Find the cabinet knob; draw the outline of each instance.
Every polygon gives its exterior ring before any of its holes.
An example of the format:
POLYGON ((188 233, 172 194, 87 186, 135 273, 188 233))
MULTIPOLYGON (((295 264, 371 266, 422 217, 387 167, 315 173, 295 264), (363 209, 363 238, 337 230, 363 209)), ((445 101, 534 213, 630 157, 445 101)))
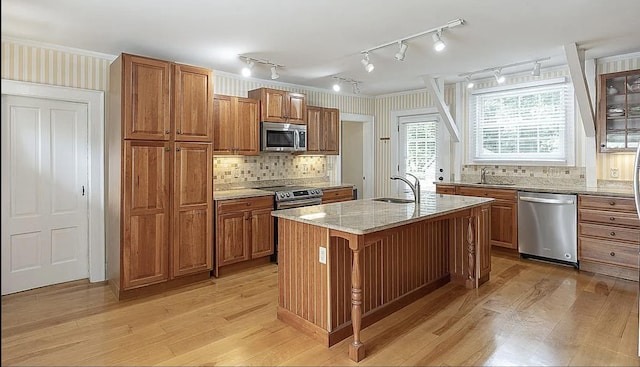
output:
POLYGON ((181 130, 179 128, 176 132, 177 134, 181 134, 181 130))
POLYGON ((605 144, 601 144, 601 147, 604 148, 607 146, 605 144))
POLYGON ((615 256, 615 252, 611 251, 613 252, 610 252, 610 256, 614 257, 615 256))
POLYGON ((247 220, 251 220, 252 218, 252 216, 250 216, 245 219, 247 220))
POLYGON ((180 148, 176 148, 176 151, 179 152, 182 150, 180 148))
POLYGON ((615 201, 611 201, 610 203, 609 201, 609 205, 614 206, 615 205, 615 201))
POLYGON ((165 135, 166 135, 170 134, 170 130, 165 130, 165 135))
POLYGON ((612 236, 615 236, 615 232, 611 231, 613 232, 610 232, 611 237, 612 236))
POLYGON ((615 221, 615 217, 610 217, 610 219, 609 217, 610 221, 615 221))
POLYGON ((169 147, 165 147, 165 151, 168 152, 170 151, 170 148, 169 147))

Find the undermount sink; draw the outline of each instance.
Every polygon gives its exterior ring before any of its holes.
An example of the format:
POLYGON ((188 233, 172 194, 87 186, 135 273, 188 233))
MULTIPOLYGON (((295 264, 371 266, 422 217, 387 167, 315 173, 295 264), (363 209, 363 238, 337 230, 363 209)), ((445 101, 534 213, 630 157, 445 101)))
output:
POLYGON ((513 186, 516 184, 512 183, 489 183, 477 182, 473 184, 483 185, 498 186, 513 186))
POLYGON ((372 200, 375 201, 391 203, 414 203, 414 200, 408 199, 396 198, 392 198, 384 197, 382 198, 377 198, 372 200))

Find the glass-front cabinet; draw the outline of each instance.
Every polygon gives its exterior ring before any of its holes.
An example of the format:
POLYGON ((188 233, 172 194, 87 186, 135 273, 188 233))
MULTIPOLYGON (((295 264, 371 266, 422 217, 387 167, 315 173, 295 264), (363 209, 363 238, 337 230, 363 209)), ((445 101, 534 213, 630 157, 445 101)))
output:
POLYGON ((640 141, 640 70, 627 71, 600 75, 598 90, 598 109, 597 113, 598 125, 598 142, 601 152, 610 152, 635 151, 640 141))

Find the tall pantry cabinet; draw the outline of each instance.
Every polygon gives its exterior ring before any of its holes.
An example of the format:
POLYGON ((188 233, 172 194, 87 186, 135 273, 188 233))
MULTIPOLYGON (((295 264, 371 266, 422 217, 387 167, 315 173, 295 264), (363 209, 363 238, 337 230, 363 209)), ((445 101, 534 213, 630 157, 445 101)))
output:
POLYGON ((212 231, 213 211, 212 123, 213 117, 213 76, 211 70, 122 53, 110 66, 107 126, 107 270, 110 283, 120 299, 209 277, 212 266, 213 235, 212 231))

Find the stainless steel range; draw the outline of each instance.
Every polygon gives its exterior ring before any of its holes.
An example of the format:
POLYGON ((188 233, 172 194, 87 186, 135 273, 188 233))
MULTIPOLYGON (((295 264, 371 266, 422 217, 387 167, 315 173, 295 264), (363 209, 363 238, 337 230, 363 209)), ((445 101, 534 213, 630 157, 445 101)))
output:
MULTIPOLYGON (((315 188, 310 188, 298 186, 278 186, 274 187, 262 187, 261 190, 272 191, 274 192, 275 202, 275 210, 279 210, 309 206, 322 204, 322 199, 323 193, 321 189, 315 188)), ((277 218, 274 218, 274 232, 275 236, 274 241, 274 254, 271 260, 277 263, 278 261, 278 227, 277 218)))

